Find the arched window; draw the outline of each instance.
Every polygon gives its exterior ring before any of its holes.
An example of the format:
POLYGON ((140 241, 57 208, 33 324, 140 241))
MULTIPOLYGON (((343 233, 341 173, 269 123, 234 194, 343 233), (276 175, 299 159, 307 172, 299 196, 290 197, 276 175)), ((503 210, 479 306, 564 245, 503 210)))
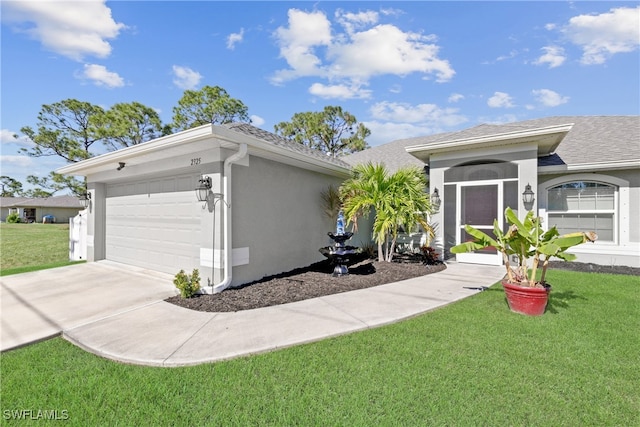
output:
POLYGON ((614 242, 616 234, 616 202, 618 187, 600 182, 580 181, 573 181, 554 186, 547 190, 548 212, 549 227, 556 226, 560 234, 564 234, 577 231, 595 231, 598 235, 598 241, 614 242))

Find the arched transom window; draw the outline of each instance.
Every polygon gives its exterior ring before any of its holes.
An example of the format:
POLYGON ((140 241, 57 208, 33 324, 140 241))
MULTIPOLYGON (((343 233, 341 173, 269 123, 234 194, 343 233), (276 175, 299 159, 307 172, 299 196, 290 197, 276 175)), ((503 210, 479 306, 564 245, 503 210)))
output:
POLYGON ((583 181, 575 181, 558 185, 548 189, 548 215, 549 227, 556 225, 560 234, 564 234, 577 231, 595 231, 598 235, 598 241, 614 242, 616 234, 616 203, 617 187, 606 183, 583 181))

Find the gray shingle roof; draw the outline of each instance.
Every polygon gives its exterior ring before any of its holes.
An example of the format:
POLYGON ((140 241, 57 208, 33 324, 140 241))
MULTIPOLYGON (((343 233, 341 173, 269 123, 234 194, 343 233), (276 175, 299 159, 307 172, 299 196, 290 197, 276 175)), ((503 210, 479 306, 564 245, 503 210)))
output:
POLYGON ((306 155, 345 168, 350 169, 350 164, 321 152, 321 151, 312 149, 298 143, 293 142, 285 138, 275 134, 245 123, 232 123, 232 124, 221 125, 229 129, 237 132, 252 136, 267 143, 284 148, 290 151, 306 155))
POLYGON ((640 116, 556 116, 500 125, 484 124, 460 131, 399 140, 395 141, 344 157, 343 160, 353 165, 368 162, 382 162, 392 171, 407 165, 422 165, 421 161, 406 153, 405 148, 409 146, 480 137, 515 131, 523 131, 557 125, 574 123, 573 127, 552 155, 539 158, 539 166, 562 165, 570 165, 588 163, 613 162, 623 160, 640 160, 640 116))
POLYGON ((83 209, 78 198, 74 196, 52 196, 54 197, 40 198, 12 197, 4 197, 0 198, 0 206, 5 207, 36 207, 59 208, 74 208, 83 209))

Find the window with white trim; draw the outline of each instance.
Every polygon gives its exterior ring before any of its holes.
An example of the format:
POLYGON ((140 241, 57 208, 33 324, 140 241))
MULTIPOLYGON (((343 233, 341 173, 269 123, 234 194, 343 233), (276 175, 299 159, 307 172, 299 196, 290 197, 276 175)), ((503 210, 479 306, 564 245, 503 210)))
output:
POLYGON ((549 227, 556 226, 560 234, 564 234, 579 231, 595 231, 598 235, 598 241, 614 242, 616 234, 616 203, 618 188, 612 185, 599 182, 575 181, 558 185, 548 189, 548 217, 549 227))

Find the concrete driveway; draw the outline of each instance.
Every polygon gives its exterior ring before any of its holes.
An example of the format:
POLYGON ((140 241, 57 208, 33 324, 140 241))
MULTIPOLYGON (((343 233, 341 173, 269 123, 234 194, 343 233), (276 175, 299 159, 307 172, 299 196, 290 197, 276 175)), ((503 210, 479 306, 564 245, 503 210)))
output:
POLYGON ((0 352, 36 341, 58 335, 63 331, 152 304, 178 293, 172 282, 172 275, 107 261, 101 261, 75 265, 4 277, 0 278, 1 323, 0 344, 0 352))

